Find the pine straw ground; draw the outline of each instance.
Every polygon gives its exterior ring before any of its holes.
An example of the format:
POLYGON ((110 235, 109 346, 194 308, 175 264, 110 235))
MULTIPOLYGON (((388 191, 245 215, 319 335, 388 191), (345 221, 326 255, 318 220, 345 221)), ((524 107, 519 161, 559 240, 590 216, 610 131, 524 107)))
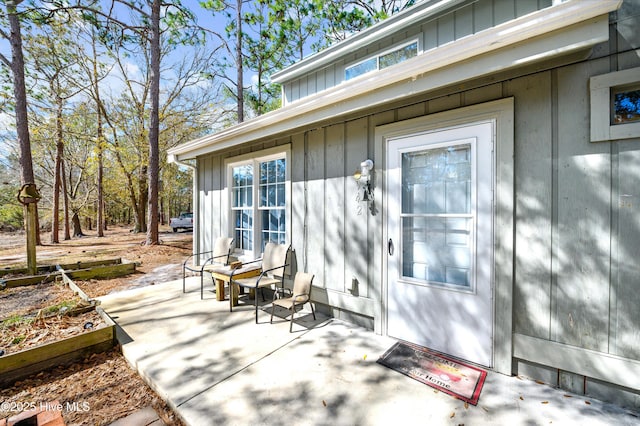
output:
POLYGON ((171 425, 183 425, 170 408, 147 386, 121 355, 118 347, 110 351, 93 355, 82 362, 66 367, 61 367, 41 373, 17 383, 13 387, 0 391, 0 403, 10 410, 0 410, 0 418, 9 417, 16 414, 16 410, 21 405, 29 408, 29 404, 37 406, 56 400, 65 407, 62 413, 66 425, 106 425, 135 411, 147 406, 152 406, 165 423, 171 425))
MULTIPOLYGON (((0 389, 0 419, 15 415, 23 407, 28 408, 56 400, 63 405, 63 417, 67 425, 106 425, 143 407, 152 406, 165 423, 172 425, 183 424, 172 411, 128 364, 117 347, 109 351, 93 355, 70 366, 51 369, 16 383, 8 389, 0 389)), ((173 234, 164 229, 160 236, 161 244, 157 246, 144 246, 146 235, 130 233, 128 228, 117 227, 107 230, 103 238, 93 235, 53 244, 45 243, 49 236, 42 233, 44 245, 37 248, 38 264, 51 264, 114 258, 119 257, 140 263, 135 274, 122 278, 76 282, 90 297, 96 297, 127 288, 161 282, 179 271, 179 266, 191 252, 191 232, 173 234), (167 275, 167 265, 176 265, 169 270, 167 275), (158 267, 162 267, 162 275, 158 275, 158 267)), ((73 298, 66 294, 62 284, 51 284, 0 291, 0 320, 31 313, 33 318, 27 323, 0 330, 0 349, 7 353, 82 332, 88 321, 99 327, 100 320, 84 314, 74 316, 48 311, 47 307, 65 305, 73 298), (7 346, 16 339, 19 344, 12 349, 7 346)), ((0 267, 25 265, 24 235, 0 233, 0 267)))

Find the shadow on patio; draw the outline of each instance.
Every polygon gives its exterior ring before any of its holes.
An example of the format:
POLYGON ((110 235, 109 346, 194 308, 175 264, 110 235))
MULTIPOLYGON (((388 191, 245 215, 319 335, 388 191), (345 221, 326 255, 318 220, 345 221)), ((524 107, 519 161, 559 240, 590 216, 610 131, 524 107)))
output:
POLYGON ((189 425, 247 424, 364 425, 401 423, 408 424, 550 424, 636 424, 637 418, 617 407, 592 400, 586 405, 584 397, 566 397, 567 393, 526 380, 489 373, 477 407, 468 405, 378 364, 376 360, 393 344, 394 340, 339 320, 327 318, 318 313, 316 322, 307 307, 294 323, 293 333, 289 333, 289 322, 283 319, 284 310, 269 325, 270 309, 269 297, 259 311, 259 323, 255 325, 253 304, 239 306, 229 313, 229 301, 217 301, 209 286, 204 300, 200 300, 199 280, 187 284, 187 293, 183 294, 181 280, 112 294, 101 298, 103 307, 119 326, 118 334, 125 357, 189 425))

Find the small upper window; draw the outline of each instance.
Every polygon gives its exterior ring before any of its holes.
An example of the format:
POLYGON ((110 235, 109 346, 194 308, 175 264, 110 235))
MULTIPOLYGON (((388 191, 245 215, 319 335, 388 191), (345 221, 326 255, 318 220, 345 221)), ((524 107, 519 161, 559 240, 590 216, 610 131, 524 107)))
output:
POLYGON ((633 68, 590 77, 591 142, 607 141, 640 137, 640 68, 633 68))
POLYGON ((404 61, 410 58, 417 56, 418 52, 418 48, 417 41, 401 48, 383 55, 380 55, 379 60, 379 68, 383 69, 390 66, 404 61))
POLYGON ((640 87, 635 87, 631 88, 625 88, 621 89, 617 88, 612 88, 613 102, 614 108, 612 120, 612 124, 620 124, 640 121, 640 87))
POLYGON ((346 80, 365 74, 371 71, 377 70, 377 57, 374 57, 347 68, 345 71, 345 76, 346 80))
POLYGON ((418 55, 418 41, 412 42, 382 53, 350 66, 345 69, 345 80, 348 80, 375 70, 383 69, 402 62, 418 55))

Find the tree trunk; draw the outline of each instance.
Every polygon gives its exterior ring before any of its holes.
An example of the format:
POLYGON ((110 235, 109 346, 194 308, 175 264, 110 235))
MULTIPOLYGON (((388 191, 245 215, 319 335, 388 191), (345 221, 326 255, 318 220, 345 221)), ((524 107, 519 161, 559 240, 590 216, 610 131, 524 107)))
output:
MULTIPOLYGON (((35 184, 33 169, 28 122, 27 99, 25 83, 24 64, 21 30, 16 8, 20 0, 6 0, 5 5, 10 28, 10 41, 12 56, 11 65, 15 103, 15 115, 17 136, 20 152, 21 180, 22 184, 35 184)), ((27 259, 27 272, 35 275, 37 268, 35 245, 37 241, 37 203, 30 203, 34 205, 25 206, 24 211, 27 227, 26 231, 27 259)))
POLYGON ((103 237, 106 229, 106 221, 104 217, 103 175, 103 163, 104 139, 103 131, 102 114, 99 84, 98 64, 98 58, 95 40, 95 32, 92 28, 92 45, 93 59, 92 80, 94 95, 96 103, 97 119, 97 132, 98 166, 98 183, 97 181, 98 202, 97 221, 98 237, 103 237))
POLYGON ((10 28, 10 40, 12 55, 11 69, 13 76, 13 80, 15 103, 15 113, 17 136, 20 150, 21 179, 23 184, 31 183, 35 183, 32 161, 27 111, 27 99, 25 83, 24 62, 20 24, 17 14, 16 7, 17 2, 14 0, 6 0, 6 6, 10 28))
POLYGON ((59 243, 59 238, 58 234, 59 228, 59 201, 61 181, 60 170, 61 167, 59 161, 59 152, 56 157, 54 180, 53 204, 52 209, 51 243, 59 243))
POLYGON ((39 209, 36 203, 35 210, 35 235, 36 245, 41 246, 42 244, 40 231, 39 216, 39 212, 38 214, 39 209))
POLYGON ((103 199, 103 204, 102 208, 104 216, 103 219, 103 230, 106 231, 108 230, 108 226, 107 228, 108 222, 106 211, 106 201, 105 203, 103 199))
POLYGON ((242 123, 244 120, 244 97, 243 68, 242 41, 242 8, 243 0, 237 0, 236 11, 237 12, 236 19, 237 24, 236 43, 236 56, 237 78, 237 107, 238 123, 242 123))
POLYGON ((160 216, 159 220, 161 225, 165 225, 166 224, 165 207, 164 198, 162 197, 160 197, 159 202, 160 207, 159 205, 160 216))
POLYGON ((74 212, 72 217, 73 231, 73 236, 76 237, 82 237, 86 235, 82 232, 80 220, 78 213, 79 212, 74 212))
POLYGON ((148 226, 146 244, 151 245, 159 244, 158 202, 159 182, 159 103, 160 81, 160 22, 161 0, 154 0, 152 4, 151 23, 151 41, 150 45, 151 55, 151 82, 150 89, 151 103, 149 137, 148 201, 148 226))
POLYGON ((146 208, 148 200, 148 191, 147 180, 148 182, 147 165, 142 165, 139 171, 138 187, 139 199, 136 207, 135 224, 135 228, 134 232, 147 232, 146 215, 146 208))
POLYGON ((63 155, 64 146, 63 137, 62 111, 63 105, 62 99, 58 96, 56 99, 56 149, 55 172, 53 197, 52 220, 51 239, 51 243, 59 243, 59 208, 61 181, 61 166, 63 155))
POLYGON ((61 190, 63 195, 64 205, 64 240, 71 240, 70 225, 70 218, 69 216, 70 206, 67 188, 67 185, 65 169, 65 165, 64 161, 61 161, 61 173, 62 181, 61 179, 62 186, 61 190))
MULTIPOLYGON (((104 231, 106 228, 104 224, 104 196, 102 192, 103 172, 102 146, 98 148, 98 215, 97 219, 98 237, 104 237, 104 231)), ((102 145, 101 135, 102 131, 98 130, 99 137, 98 135, 99 144, 102 145)))

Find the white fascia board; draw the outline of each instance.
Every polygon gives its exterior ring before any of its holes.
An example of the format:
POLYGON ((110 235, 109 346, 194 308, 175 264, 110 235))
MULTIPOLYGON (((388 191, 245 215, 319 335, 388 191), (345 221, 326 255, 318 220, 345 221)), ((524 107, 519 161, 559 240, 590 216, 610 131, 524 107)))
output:
POLYGON ((341 84, 215 134, 191 141, 169 150, 170 154, 181 160, 188 159, 314 124, 338 116, 348 114, 456 83, 529 64, 588 48, 598 43, 608 40, 608 13, 617 9, 623 0, 606 0, 598 1, 572 0, 464 38, 424 53, 401 64, 345 82, 341 84))
POLYGON ((293 79, 313 70, 322 68, 332 63, 347 54, 385 38, 391 34, 411 26, 431 16, 435 16, 442 11, 468 2, 468 0, 442 0, 435 3, 429 2, 423 2, 390 17, 368 28, 350 36, 344 40, 304 59, 271 76, 271 82, 282 83, 293 79))

